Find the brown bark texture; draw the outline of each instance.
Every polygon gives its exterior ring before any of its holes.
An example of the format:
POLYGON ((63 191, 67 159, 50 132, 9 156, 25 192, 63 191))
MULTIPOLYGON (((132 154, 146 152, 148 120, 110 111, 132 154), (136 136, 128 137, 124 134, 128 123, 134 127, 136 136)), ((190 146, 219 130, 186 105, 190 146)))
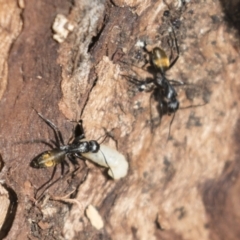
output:
POLYGON ((4 164, 0 174, 1 185, 7 190, 10 203, 7 216, 0 232, 0 239, 109 239, 188 240, 199 239, 203 240, 240 239, 239 223, 240 172, 239 157, 239 89, 238 78, 240 74, 239 55, 239 1, 195 0, 188 1, 174 0, 67 0, 38 1, 24 0, 0 0, 0 108, 0 150, 4 164), (61 131, 65 144, 71 139, 76 121, 82 119, 87 139, 92 139, 116 149, 125 156, 129 164, 128 175, 120 180, 113 180, 106 174, 107 170, 88 161, 77 159, 78 166, 75 171, 61 177, 61 166, 57 167, 54 180, 60 178, 43 195, 42 199, 37 201, 36 190, 50 179, 53 168, 35 169, 28 164, 42 152, 48 150, 56 142, 52 129, 37 115, 36 111, 52 121, 61 131), (137 83, 153 77, 149 55, 140 44, 146 43, 148 51, 157 46, 165 50, 168 56, 176 57, 176 41, 180 52, 178 61, 166 74, 167 78, 183 82, 183 84, 173 84, 177 92, 180 106, 175 115, 160 115, 158 102, 152 91, 140 91, 137 83), (52 27, 57 14, 65 16, 71 29, 60 43, 54 40, 52 27))

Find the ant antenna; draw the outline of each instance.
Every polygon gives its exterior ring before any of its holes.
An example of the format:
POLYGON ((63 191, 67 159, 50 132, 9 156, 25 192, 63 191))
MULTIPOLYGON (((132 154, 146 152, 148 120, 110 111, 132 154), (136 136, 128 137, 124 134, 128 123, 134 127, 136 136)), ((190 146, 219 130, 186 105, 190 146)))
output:
POLYGON ((112 133, 111 132, 116 128, 112 128, 109 132, 105 127, 103 127, 105 134, 105 135, 101 143, 103 143, 106 139, 107 138, 111 138, 115 143, 117 148, 118 148, 118 144, 116 139, 114 137, 112 133))
POLYGON ((190 105, 185 107, 178 108, 181 109, 185 109, 197 107, 206 106, 204 105, 208 104, 208 102, 204 102, 206 103, 194 105, 190 105))
POLYGON ((33 107, 32 107, 33 109, 43 121, 53 129, 56 140, 63 145, 64 145, 64 143, 62 135, 57 126, 52 122, 48 119, 47 119, 33 107))
POLYGON ((101 150, 100 148, 99 151, 101 151, 102 154, 104 158, 105 162, 109 168, 112 174, 112 178, 114 179, 114 174, 112 170, 105 157, 105 156, 101 150))

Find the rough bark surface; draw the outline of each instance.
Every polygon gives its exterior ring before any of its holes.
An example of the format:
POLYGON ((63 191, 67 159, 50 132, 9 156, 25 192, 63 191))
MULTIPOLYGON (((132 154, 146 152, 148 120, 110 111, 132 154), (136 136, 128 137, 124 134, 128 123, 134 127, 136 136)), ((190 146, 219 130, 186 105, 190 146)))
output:
MULTIPOLYGON (((8 222, 0 232, 0 236, 9 239, 166 239, 199 239, 204 240, 239 239, 239 189, 240 183, 239 170, 239 84, 236 78, 240 75, 239 54, 239 1, 224 1, 204 0, 181 1, 119 0, 112 1, 96 0, 77 0, 29 1, 1 0, 0 19, 1 58, 0 63, 1 80, 0 85, 0 137, 1 154, 5 165, 0 175, 11 196, 11 211, 8 222), (87 139, 102 141, 125 155, 130 165, 128 175, 123 179, 115 181, 107 177, 106 170, 88 161, 79 161, 80 169, 55 183, 48 191, 43 201, 36 202, 36 190, 50 178, 52 169, 34 169, 29 166, 30 161, 42 152, 50 148, 43 141, 53 144, 55 140, 53 132, 36 113, 34 108, 59 127, 66 143, 71 139, 74 122, 82 118, 87 139), (151 92, 141 92, 129 79, 134 78, 142 81, 151 76, 146 63, 147 55, 137 43, 146 41, 148 50, 160 45, 170 55, 176 56, 170 28, 174 28, 180 52, 179 60, 167 74, 170 79, 181 80, 185 85, 176 87, 181 108, 176 112, 168 141, 169 128, 172 116, 163 116, 160 125, 153 128, 151 124, 151 115, 155 122, 160 120, 155 101, 151 96, 151 92), (75 27, 63 43, 59 44, 53 40, 51 27, 58 13, 65 15, 75 27), (92 204, 98 211, 104 223, 103 229, 98 230, 92 226, 86 215, 86 208, 92 204)), ((56 180, 60 175, 60 166, 56 173, 56 180)))

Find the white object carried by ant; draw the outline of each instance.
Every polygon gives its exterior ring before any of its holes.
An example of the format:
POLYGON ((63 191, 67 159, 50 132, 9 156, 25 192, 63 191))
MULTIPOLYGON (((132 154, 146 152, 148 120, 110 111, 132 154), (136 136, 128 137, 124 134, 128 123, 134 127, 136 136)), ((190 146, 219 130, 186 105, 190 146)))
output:
POLYGON ((90 152, 82 153, 81 155, 86 158, 99 165, 104 167, 109 168, 108 173, 108 175, 112 177, 114 179, 118 179, 122 178, 126 176, 128 171, 128 163, 125 157, 120 153, 118 151, 103 144, 101 144, 99 149, 98 152, 94 153, 90 152))

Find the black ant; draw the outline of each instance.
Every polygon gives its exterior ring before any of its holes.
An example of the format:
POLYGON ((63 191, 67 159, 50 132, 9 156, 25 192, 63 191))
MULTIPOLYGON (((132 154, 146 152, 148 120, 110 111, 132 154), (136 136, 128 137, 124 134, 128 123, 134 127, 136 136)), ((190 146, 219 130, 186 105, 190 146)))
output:
MULTIPOLYGON (((52 181, 56 171, 56 165, 61 164, 62 170, 61 177, 63 176, 64 170, 64 164, 69 167, 67 160, 69 159, 75 166, 76 160, 75 158, 85 159, 84 160, 88 159, 97 164, 104 167, 109 168, 108 173, 109 176, 114 179, 118 179, 126 176, 128 169, 128 163, 125 157, 120 153, 116 150, 109 147, 103 144, 100 145, 97 141, 93 140, 88 141, 84 141, 85 136, 82 124, 82 120, 79 121, 75 129, 75 135, 72 142, 68 144, 64 144, 64 142, 61 133, 55 125, 49 120, 45 118, 39 113, 37 113, 53 130, 55 135, 56 141, 56 147, 51 150, 45 151, 39 155, 31 161, 30 166, 36 168, 43 168, 54 167, 54 169, 51 178, 43 185, 37 190, 37 192, 52 181)), ((57 181, 60 179, 57 179, 46 188, 41 195, 42 196, 45 191, 57 181)), ((69 169, 69 173, 71 172, 69 169)))
MULTIPOLYGON (((66 155, 73 154, 78 157, 80 157, 82 153, 85 153, 90 152, 94 153, 98 152, 100 146, 98 142, 94 140, 88 141, 80 141, 85 138, 85 135, 83 134, 76 138, 74 140, 71 144, 64 145, 63 141, 62 140, 61 134, 55 125, 47 119, 43 118, 43 116, 39 113, 38 113, 41 118, 50 126, 53 128, 58 139, 62 145, 59 145, 59 147, 46 151, 42 153, 30 163, 30 166, 36 168, 46 168, 50 167, 55 166, 60 163, 62 164, 67 163, 64 161, 66 155)), ((82 121, 80 119, 79 124, 82 125, 82 121)))
POLYGON ((170 115, 178 110, 179 106, 179 102, 177 99, 177 94, 175 89, 171 83, 175 83, 178 81, 169 80, 166 76, 166 72, 172 68, 175 64, 177 61, 179 57, 179 51, 178 46, 176 41, 177 56, 176 57, 171 63, 164 50, 158 47, 155 47, 150 54, 152 64, 156 69, 157 70, 152 81, 155 85, 156 86, 154 95, 158 98, 159 106, 161 114, 162 115, 166 114, 170 115))
MULTIPOLYGON (((89 141, 82 141, 85 137, 82 125, 82 120, 79 121, 77 126, 74 132, 81 132, 81 134, 75 134, 75 138, 73 139, 72 143, 68 144, 64 144, 61 132, 58 129, 51 121, 45 118, 39 113, 37 112, 38 115, 53 129, 56 140, 56 147, 51 150, 45 151, 39 155, 31 161, 30 166, 34 168, 43 168, 54 167, 52 175, 50 179, 38 189, 38 191, 51 182, 55 174, 56 170, 56 165, 61 164, 62 169, 61 176, 62 177, 64 173, 64 165, 67 165, 69 167, 66 156, 72 162, 76 161, 74 157, 81 158, 85 158, 81 155, 84 153, 96 153, 100 150, 100 145, 97 141, 93 140, 89 141)), ((56 182, 56 181, 51 184, 48 188, 56 182)), ((45 189, 41 196, 47 190, 45 189)))
MULTIPOLYGON (((82 153, 92 152, 93 153, 97 153, 100 148, 100 146, 98 142, 94 140, 88 141, 80 141, 85 138, 84 132, 79 136, 78 136, 74 139, 72 143, 65 145, 61 134, 57 127, 49 120, 45 118, 39 113, 38 114, 54 131, 55 137, 56 135, 57 144, 57 148, 43 152, 37 158, 33 159, 31 163, 30 164, 31 167, 38 168, 46 168, 50 167, 55 166, 60 163, 65 164, 66 162, 64 161, 66 155, 73 155, 79 157, 80 157, 82 153)), ((80 126, 83 132, 82 121, 81 119, 78 123, 78 126, 80 126)))
MULTIPOLYGON (((150 89, 152 92, 150 99, 150 102, 153 96, 158 103, 157 109, 159 113, 160 117, 160 122, 163 115, 169 115, 173 114, 172 120, 171 120, 169 128, 168 139, 169 140, 171 130, 171 126, 174 120, 175 114, 180 107, 180 104, 177 98, 177 93, 174 86, 190 85, 178 80, 171 80, 167 78, 166 74, 176 63, 179 58, 179 48, 176 36, 173 27, 172 32, 174 37, 172 41, 175 46, 177 54, 175 58, 171 61, 172 56, 169 58, 164 50, 158 47, 154 47, 152 51, 148 51, 144 42, 143 49, 149 56, 151 65, 152 66, 148 67, 149 72, 153 74, 153 78, 148 78, 144 81, 140 81, 136 79, 129 77, 130 81, 138 85, 140 90, 150 89), (150 88, 145 87, 150 84, 150 88)), ((207 104, 207 102, 196 105, 192 105, 184 107, 181 107, 181 109, 185 109, 193 107, 198 107, 203 106, 207 104)), ((153 132, 153 120, 151 114, 151 122, 152 124, 151 129, 153 132)))
MULTIPOLYGON (((166 114, 169 115, 174 114, 170 124, 170 127, 173 121, 176 112, 179 108, 179 102, 177 98, 177 93, 173 85, 180 85, 184 84, 181 81, 171 80, 167 78, 166 73, 169 70, 174 66, 177 61, 179 57, 179 49, 176 37, 173 29, 172 28, 177 55, 172 62, 171 62, 166 53, 162 48, 156 47, 151 51, 148 51, 146 47, 146 43, 144 43, 143 50, 149 54, 151 64, 150 68, 155 68, 150 72, 153 74, 153 78, 148 78, 143 82, 135 79, 129 78, 133 83, 140 85, 140 90, 146 89, 146 86, 150 84, 154 84, 154 87, 150 87, 153 91, 150 100, 153 95, 155 99, 158 103, 158 108, 160 119, 166 114)), ((170 133, 170 128, 169 129, 169 135, 170 133)))

